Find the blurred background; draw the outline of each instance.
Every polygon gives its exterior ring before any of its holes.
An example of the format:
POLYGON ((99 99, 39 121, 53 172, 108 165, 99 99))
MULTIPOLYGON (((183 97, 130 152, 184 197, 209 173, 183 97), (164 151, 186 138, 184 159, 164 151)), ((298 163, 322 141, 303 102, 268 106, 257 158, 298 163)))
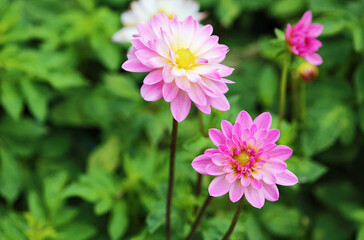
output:
MULTIPOLYGON (((168 104, 163 101, 147 103, 140 96, 139 89, 145 74, 127 73, 120 69, 130 45, 113 43, 110 37, 121 28, 120 14, 128 9, 130 0, 0 0, 0 240, 53 240, 120 239, 143 240, 164 239, 165 211, 170 134, 172 119, 168 104)), ((232 109, 227 112, 216 111, 203 117, 207 128, 218 127, 222 119, 233 121, 242 109, 249 111, 253 117, 264 111, 270 111, 274 116, 274 124, 277 124, 279 82, 281 58, 279 42, 273 41, 275 28, 285 29, 287 23, 295 24, 306 10, 313 10, 313 22, 324 24, 324 33, 318 38, 324 43, 319 53, 325 60, 315 81, 304 82, 296 72, 302 60, 295 58, 290 70, 286 113, 279 142, 294 148, 294 155, 287 161, 289 169, 298 176, 300 183, 293 187, 280 187, 280 199, 274 203, 267 202, 262 209, 255 209, 245 202, 240 219, 231 239, 264 240, 269 239, 364 240, 364 147, 364 0, 200 0, 201 10, 208 12, 208 17, 201 23, 214 25, 214 33, 220 37, 220 42, 231 47, 224 64, 237 68, 229 79, 235 81, 227 95, 232 109)), ((190 165, 192 160, 212 143, 200 133, 197 111, 194 106, 189 116, 179 127, 178 146, 172 224, 174 239, 183 239, 195 217, 194 207, 203 204, 211 177, 204 177, 200 196, 195 195, 197 175, 190 165)), ((220 239, 228 228, 236 206, 226 195, 212 200, 195 239, 220 239)))

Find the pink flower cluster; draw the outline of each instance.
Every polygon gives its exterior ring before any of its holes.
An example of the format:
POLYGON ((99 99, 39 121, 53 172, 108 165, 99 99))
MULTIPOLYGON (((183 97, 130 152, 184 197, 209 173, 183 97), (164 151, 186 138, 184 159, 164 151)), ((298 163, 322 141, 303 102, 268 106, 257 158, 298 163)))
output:
POLYGON ((285 161, 292 155, 292 151, 289 147, 282 145, 277 145, 276 142, 279 139, 280 133, 278 129, 270 129, 272 121, 272 116, 268 113, 263 113, 253 120, 246 111, 241 111, 237 117, 234 125, 227 121, 222 121, 221 126, 222 131, 215 129, 210 129, 209 134, 210 138, 217 148, 207 149, 205 153, 195 158, 192 163, 193 168, 201 174, 217 176, 211 182, 208 189, 210 195, 215 197, 224 195, 229 192, 230 201, 236 202, 244 195, 249 203, 256 208, 260 208, 264 205, 265 200, 274 201, 278 200, 279 194, 276 184, 287 186, 296 184, 298 180, 296 176, 288 170, 285 161))
POLYGON ((300 56, 310 63, 314 65, 318 65, 322 64, 323 60, 319 54, 315 53, 322 45, 320 41, 316 39, 323 31, 323 26, 320 24, 311 24, 312 20, 312 15, 311 11, 306 11, 297 24, 292 27, 289 23, 286 29, 285 36, 287 43, 288 43, 293 54, 300 56))
POLYGON ((213 30, 211 25, 200 27, 199 23, 190 16, 183 21, 178 21, 176 15, 171 21, 165 14, 158 14, 145 24, 138 24, 138 34, 131 40, 133 47, 132 51, 128 55, 128 60, 122 65, 122 69, 133 72, 150 72, 145 78, 141 90, 142 97, 147 101, 156 101, 163 97, 165 101, 170 102, 171 110, 173 117, 179 122, 185 120, 190 110, 192 100, 200 111, 209 114, 211 111, 211 106, 224 112, 230 108, 229 103, 224 94, 228 91, 227 83, 234 83, 224 78, 230 75, 234 69, 221 64, 229 50, 227 46, 218 43, 219 37, 211 35, 213 30))

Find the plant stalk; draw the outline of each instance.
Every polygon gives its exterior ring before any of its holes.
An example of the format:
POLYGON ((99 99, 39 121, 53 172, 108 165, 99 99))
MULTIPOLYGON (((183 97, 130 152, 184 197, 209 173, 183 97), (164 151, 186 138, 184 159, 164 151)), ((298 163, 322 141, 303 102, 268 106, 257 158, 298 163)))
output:
POLYGON ((233 219, 230 226, 228 230, 222 239, 223 240, 228 240, 234 229, 236 225, 236 224, 238 221, 240 214, 243 203, 244 198, 241 198, 241 199, 238 203, 233 219))
POLYGON ((175 159, 176 149, 177 139, 178 123, 174 118, 173 120, 173 124, 171 145, 170 156, 169 172, 168 191, 167 195, 166 216, 166 239, 169 240, 171 239, 171 209, 173 192, 174 178, 175 159))
POLYGON ((290 62, 290 58, 291 56, 289 52, 288 51, 285 55, 281 77, 280 93, 279 112, 279 116, 278 129, 280 129, 282 121, 284 117, 286 100, 286 99, 287 79, 289 66, 290 62))
POLYGON ((209 194, 205 201, 192 227, 189 234, 185 239, 185 240, 189 240, 193 239, 193 237, 201 220, 203 215, 204 215, 206 209, 210 202, 212 198, 209 194))

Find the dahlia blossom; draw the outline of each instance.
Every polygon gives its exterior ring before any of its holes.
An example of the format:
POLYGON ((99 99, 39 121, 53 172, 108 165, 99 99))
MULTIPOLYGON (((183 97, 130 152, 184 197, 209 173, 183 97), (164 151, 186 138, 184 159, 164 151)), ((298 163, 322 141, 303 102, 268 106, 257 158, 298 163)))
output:
POLYGON ((323 60, 319 54, 315 53, 322 45, 320 41, 316 39, 323 31, 323 26, 320 24, 311 24, 312 20, 312 12, 307 10, 297 24, 292 27, 289 23, 286 28, 285 37, 287 42, 289 46, 292 53, 296 55, 300 56, 310 63, 314 65, 318 65, 322 64, 323 60))
POLYGON ((132 35, 138 33, 137 26, 139 24, 143 24, 152 19, 153 16, 159 13, 165 13, 171 20, 175 14, 182 20, 183 20, 190 16, 199 21, 205 17, 205 13, 199 13, 199 5, 196 1, 190 0, 140 0, 131 3, 130 7, 131 9, 125 12, 121 16, 121 21, 124 27, 119 31, 113 35, 112 40, 115 42, 128 42, 132 39, 132 35))
POLYGON ((246 111, 241 111, 237 117, 234 125, 227 121, 223 120, 221 124, 222 131, 215 129, 210 129, 209 134, 210 138, 217 148, 206 149, 205 153, 195 158, 192 163, 193 168, 200 174, 217 176, 211 182, 208 189, 210 195, 215 197, 225 195, 228 191, 231 202, 235 202, 241 199, 243 194, 251 205, 257 208, 261 208, 264 204, 266 199, 270 201, 276 201, 279 197, 279 193, 276 184, 287 186, 296 184, 298 180, 296 176, 288 170, 285 161, 291 156, 292 151, 289 147, 275 144, 280 135, 279 129, 270 129, 272 121, 270 113, 263 113, 253 120, 246 111))
POLYGON ((134 39, 131 40, 133 48, 128 55, 128 60, 122 65, 122 69, 133 72, 150 72, 145 78, 141 90, 141 96, 147 101, 156 101, 163 97, 165 101, 170 102, 171 110, 174 119, 180 122, 186 118, 190 110, 192 100, 200 111, 209 114, 211 111, 211 106, 219 110, 224 111, 228 110, 230 106, 228 101, 224 94, 228 91, 227 83, 234 83, 222 77, 228 76, 232 73, 233 69, 221 64, 228 51, 228 47, 224 45, 218 44, 218 36, 211 36, 213 29, 211 25, 200 27, 197 21, 190 17, 183 21, 178 21, 176 16, 171 21, 165 14, 158 14, 145 24, 138 25, 139 34, 134 35, 134 39))

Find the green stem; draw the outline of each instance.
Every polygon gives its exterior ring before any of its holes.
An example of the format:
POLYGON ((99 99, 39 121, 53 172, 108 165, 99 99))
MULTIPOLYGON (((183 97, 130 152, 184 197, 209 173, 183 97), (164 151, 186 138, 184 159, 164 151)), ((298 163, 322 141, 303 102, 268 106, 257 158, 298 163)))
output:
POLYGON ((171 239, 171 212, 172 198, 173 192, 174 176, 175 160, 176 146, 177 140, 178 122, 174 119, 173 118, 173 123, 172 136, 171 145, 170 160, 169 173, 168 192, 167 196, 166 215, 166 239, 169 240, 171 239))
POLYGON ((208 196, 205 201, 192 227, 189 234, 185 239, 185 240, 189 240, 193 239, 193 237, 201 220, 203 215, 204 215, 206 209, 210 202, 212 198, 211 196, 208 196))
POLYGON ((233 219, 230 226, 228 230, 222 239, 223 240, 228 240, 234 229, 239 218, 243 202, 244 198, 242 197, 240 201, 238 203, 233 219))
POLYGON ((279 113, 279 115, 278 130, 281 126, 281 124, 284 117, 285 109, 286 96, 287 80, 289 66, 290 62, 290 58, 291 56, 289 52, 287 52, 285 56, 281 77, 280 94, 279 113))
POLYGON ((301 81, 300 84, 300 109, 301 115, 300 113, 301 119, 300 117, 301 123, 304 123, 306 118, 306 87, 307 87, 305 82, 303 81, 301 81))
POLYGON ((296 121, 298 120, 299 108, 298 103, 299 103, 298 99, 299 95, 299 88, 298 84, 299 84, 298 80, 299 80, 296 75, 294 76, 292 76, 292 106, 291 104, 292 119, 296 121))
POLYGON ((199 123, 200 131, 203 137, 208 137, 206 130, 205 132, 205 127, 203 115, 201 111, 198 112, 199 123))

